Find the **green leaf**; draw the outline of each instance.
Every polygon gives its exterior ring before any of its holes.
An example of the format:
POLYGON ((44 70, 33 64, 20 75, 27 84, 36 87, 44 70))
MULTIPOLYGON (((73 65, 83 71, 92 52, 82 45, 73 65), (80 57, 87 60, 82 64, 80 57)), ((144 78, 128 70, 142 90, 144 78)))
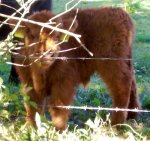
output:
POLYGON ((29 101, 29 103, 33 108, 37 109, 37 104, 35 102, 31 101, 29 101))
POLYGON ((99 99, 95 98, 94 99, 93 101, 96 106, 102 105, 101 104, 101 103, 99 99))
POLYGON ((6 110, 1 110, 0 113, 0 117, 8 118, 9 116, 9 112, 6 110))
POLYGON ((24 102, 29 102, 30 100, 30 96, 24 95, 23 98, 24 102))

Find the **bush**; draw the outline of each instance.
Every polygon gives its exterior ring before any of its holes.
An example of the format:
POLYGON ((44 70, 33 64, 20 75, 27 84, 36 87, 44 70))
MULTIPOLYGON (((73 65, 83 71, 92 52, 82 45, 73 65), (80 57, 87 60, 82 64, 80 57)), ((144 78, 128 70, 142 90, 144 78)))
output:
POLYGON ((133 13, 137 12, 137 10, 141 7, 140 2, 139 0, 124 0, 124 4, 125 8, 129 13, 133 13))

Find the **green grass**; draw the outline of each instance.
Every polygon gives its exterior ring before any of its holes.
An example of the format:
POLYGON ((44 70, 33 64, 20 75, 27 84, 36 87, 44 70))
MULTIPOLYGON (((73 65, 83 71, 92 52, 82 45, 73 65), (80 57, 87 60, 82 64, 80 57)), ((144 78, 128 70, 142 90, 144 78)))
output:
MULTIPOLYGON (((112 6, 122 6, 122 1, 120 0, 100 0, 98 1, 84 1, 83 3, 83 1, 76 7, 83 8, 97 7, 112 6)), ((66 7, 66 3, 67 3, 71 0, 55 0, 55 4, 53 6, 53 10, 56 14, 57 13, 64 11, 66 7)), ((68 5, 68 8, 73 6, 77 1, 75 1, 71 3, 68 5)))
MULTIPOLYGON (((21 140, 28 140, 26 141, 35 140, 61 140, 81 140, 90 141, 95 138, 99 139, 112 140, 123 140, 127 139, 140 141, 144 140, 139 134, 146 138, 145 140, 150 140, 150 114, 141 114, 136 122, 132 122, 128 125, 132 125, 137 134, 132 131, 132 128, 127 125, 119 132, 115 131, 109 124, 109 120, 106 115, 110 112, 106 111, 100 111, 98 114, 94 111, 72 110, 72 114, 71 118, 69 122, 69 128, 62 134, 54 130, 52 123, 44 118, 36 120, 40 125, 37 131, 32 128, 28 131, 29 130, 22 128, 25 121, 23 102, 20 90, 20 87, 13 84, 9 84, 8 81, 10 66, 5 63, 4 57, 0 56, 0 75, 3 79, 6 87, 3 91, 0 96, 0 140, 6 140, 10 141, 21 140), (87 124, 84 123, 88 120, 87 124)), ((145 0, 140 3, 140 9, 137 9, 136 13, 131 14, 134 22, 136 31, 135 36, 135 40, 133 54, 136 77, 137 82, 138 92, 143 109, 150 109, 150 21, 150 0, 145 0)), ((77 91, 77 95, 75 99, 74 105, 79 106, 94 106, 111 107, 112 102, 110 97, 102 81, 95 75, 91 79, 91 80, 86 89, 80 86, 77 91)), ((114 6, 122 6, 122 0, 100 0, 96 2, 82 2, 78 7, 84 8, 91 7, 114 6)), ((66 2, 70 0, 54 0, 53 9, 54 12, 57 13, 64 11, 66 2)))

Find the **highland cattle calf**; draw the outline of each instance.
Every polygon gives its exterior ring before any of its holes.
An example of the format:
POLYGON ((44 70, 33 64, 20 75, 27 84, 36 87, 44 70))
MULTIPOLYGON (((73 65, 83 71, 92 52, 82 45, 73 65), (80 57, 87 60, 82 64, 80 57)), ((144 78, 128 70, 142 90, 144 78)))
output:
MULTIPOLYGON (((24 30, 25 35, 24 41, 26 46, 19 51, 22 57, 15 59, 15 63, 24 64, 24 67, 16 67, 17 72, 23 85, 23 92, 30 97, 30 100, 36 102, 37 108, 32 107, 29 103, 25 103, 25 107, 27 112, 26 125, 34 123, 35 112, 42 113, 45 104, 43 103, 47 97, 47 104, 50 105, 49 109, 54 126, 58 129, 62 130, 66 128, 69 115, 69 110, 55 107, 53 106, 67 106, 72 104, 74 95, 79 84, 85 85, 89 82, 91 74, 96 73, 102 78, 108 89, 112 98, 113 103, 113 107, 124 108, 140 108, 136 91, 136 86, 134 76, 132 57, 132 47, 134 35, 134 26, 128 14, 119 8, 99 8, 97 9, 91 9, 79 10, 77 17, 70 31, 81 35, 81 41, 89 51, 93 53, 92 57, 89 54, 77 41, 74 37, 70 36, 68 40, 62 44, 56 45, 57 43, 61 42, 61 39, 64 35, 64 33, 54 31, 48 28, 42 28, 37 25, 29 23, 21 23, 25 26, 20 30, 24 30), (57 58, 65 56, 69 60, 62 60, 57 58), (92 58, 88 60, 72 59, 75 58, 92 58), (42 57, 38 57, 48 50, 50 51, 42 57), (73 48, 77 48, 76 50, 64 51, 73 48), (97 58, 113 58, 111 59, 95 59, 97 58)), ((76 14, 76 9, 62 16, 54 19, 52 26, 60 24, 60 28, 68 30, 76 14)), ((112 111, 112 124, 124 123, 127 118, 136 118, 136 113, 121 111, 112 111)), ((43 12, 38 12, 29 17, 30 20, 46 23, 55 15, 47 11, 41 11, 43 12)))

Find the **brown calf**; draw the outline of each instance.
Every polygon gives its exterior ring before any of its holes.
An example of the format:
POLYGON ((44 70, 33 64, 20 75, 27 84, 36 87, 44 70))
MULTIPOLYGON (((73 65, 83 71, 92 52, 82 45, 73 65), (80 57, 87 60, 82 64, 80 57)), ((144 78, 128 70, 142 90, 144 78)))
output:
MULTIPOLYGON (((45 98, 49 97, 47 104, 53 106, 62 105, 71 105, 72 103, 76 88, 81 82, 84 86, 88 83, 91 75, 96 72, 102 79, 105 83, 111 95, 113 102, 113 107, 124 108, 140 108, 136 92, 136 86, 134 76, 132 58, 132 47, 134 35, 134 28, 131 20, 128 14, 119 8, 102 8, 98 9, 91 9, 79 10, 76 20, 71 30, 72 31, 81 35, 81 41, 93 54, 93 58, 113 58, 113 60, 99 60, 95 59, 89 60, 85 60, 71 59, 67 60, 51 59, 51 53, 46 54, 45 56, 38 61, 27 67, 16 67, 18 73, 21 81, 24 87, 24 92, 29 96, 31 100, 37 103, 37 109, 25 102, 25 106, 27 113, 27 124, 34 122, 35 113, 37 112, 42 113, 45 98), (27 88, 31 86, 31 90, 27 88)), ((55 45, 60 42, 60 39, 63 33, 52 31, 47 28, 41 29, 41 27, 30 23, 21 23, 26 27, 24 28, 25 34, 25 48, 20 49, 19 53, 27 57, 25 58, 16 58, 15 63, 27 65, 35 61, 36 57, 38 58, 42 53, 48 50, 56 53, 58 57, 64 57, 73 58, 84 57, 88 58, 91 57, 87 51, 77 42, 75 38, 70 36, 69 40, 55 47, 55 45), (73 51, 63 52, 59 52, 76 47, 77 49, 73 51)), ((53 123, 58 129, 62 130, 66 128, 69 114, 69 110, 53 107, 48 107, 51 114, 53 123)), ((123 123, 127 118, 135 118, 136 113, 121 111, 117 112, 113 111, 112 114, 112 124, 123 123)), ((77 10, 74 10, 54 20, 57 24, 61 23, 60 27, 67 30, 71 24, 77 10)), ((44 11, 38 12, 29 17, 30 20, 40 21, 45 23, 54 16, 51 12, 44 11)))

